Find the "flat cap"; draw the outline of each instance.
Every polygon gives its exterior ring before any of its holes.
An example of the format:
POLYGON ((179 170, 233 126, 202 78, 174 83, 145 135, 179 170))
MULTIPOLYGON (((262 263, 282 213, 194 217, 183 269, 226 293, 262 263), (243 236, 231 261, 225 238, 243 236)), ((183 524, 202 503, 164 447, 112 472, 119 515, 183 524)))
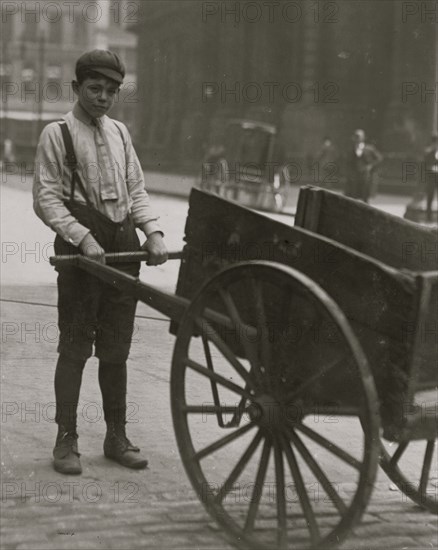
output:
POLYGON ((115 81, 122 84, 125 73, 125 66, 117 54, 107 50, 96 49, 85 53, 76 61, 76 75, 85 69, 89 69, 115 81))

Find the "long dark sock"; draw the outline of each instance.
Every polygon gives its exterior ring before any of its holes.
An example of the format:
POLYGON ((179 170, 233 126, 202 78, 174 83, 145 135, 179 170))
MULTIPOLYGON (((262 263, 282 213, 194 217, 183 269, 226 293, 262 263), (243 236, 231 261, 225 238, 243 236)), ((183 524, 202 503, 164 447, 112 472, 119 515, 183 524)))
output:
POLYGON ((126 362, 120 363, 112 363, 100 360, 99 365, 99 381, 103 402, 104 417, 106 422, 113 422, 119 424, 124 424, 126 419, 126 402, 127 380, 127 373, 126 362))
POLYGON ((83 371, 86 362, 85 360, 73 358, 60 354, 56 366, 54 386, 55 384, 56 412, 55 421, 59 426, 63 426, 67 431, 76 430, 77 410, 83 371))

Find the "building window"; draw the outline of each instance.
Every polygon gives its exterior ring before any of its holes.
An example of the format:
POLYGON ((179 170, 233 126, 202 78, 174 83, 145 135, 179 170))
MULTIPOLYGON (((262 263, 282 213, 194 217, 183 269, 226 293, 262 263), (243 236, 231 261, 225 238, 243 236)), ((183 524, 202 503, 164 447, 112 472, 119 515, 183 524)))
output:
POLYGON ((25 14, 25 24, 23 34, 22 34, 24 41, 28 42, 30 41, 34 42, 37 38, 37 32, 38 24, 35 18, 37 16, 32 17, 33 14, 25 14))
POLYGON ((110 7, 110 25, 119 27, 124 29, 130 25, 138 23, 140 4, 135 0, 111 0, 110 7))
POLYGON ((122 26, 123 22, 123 15, 122 4, 121 0, 111 0, 110 7, 110 24, 114 24, 116 26, 122 26))
POLYGON ((61 85, 61 75, 62 73, 61 66, 55 65, 50 65, 46 67, 46 75, 47 83, 50 84, 55 84, 59 86, 61 85))
POLYGON ((27 82, 31 82, 34 80, 35 76, 35 71, 33 68, 29 67, 25 68, 23 68, 21 74, 22 81, 26 83, 27 82))
POLYGON ((137 52, 135 48, 128 48, 128 46, 125 50, 123 61, 124 61, 128 72, 135 72, 137 67, 137 62, 136 64, 137 56, 137 52))
POLYGON ((62 43, 62 17, 59 17, 59 13, 55 10, 51 10, 53 11, 49 11, 48 18, 48 43, 62 43))
POLYGON ((12 65, 10 64, 0 63, 0 84, 3 86, 4 83, 9 82, 10 82, 12 77, 13 71, 12 65))
POLYGON ((88 25, 84 17, 75 17, 73 24, 74 26, 73 31, 72 42, 76 44, 83 44, 87 43, 88 33, 88 25))
POLYGON ((40 88, 41 84, 37 80, 37 75, 36 71, 32 68, 24 68, 22 71, 22 77, 23 85, 22 89, 21 94, 22 101, 27 102, 38 102, 40 97, 40 88))
MULTIPOLYGON (((11 39, 12 41, 14 19, 13 21, 12 17, 6 24, 2 22, 3 23, 1 27, 2 33, 1 41, 2 41, 1 47, 4 48, 11 39)), ((7 21, 6 17, 5 15, 5 20, 7 21)))
POLYGON ((61 66, 57 65, 48 65, 46 68, 46 83, 44 87, 45 91, 45 98, 50 102, 60 101, 63 97, 63 91, 61 79, 62 74, 62 70, 61 66))

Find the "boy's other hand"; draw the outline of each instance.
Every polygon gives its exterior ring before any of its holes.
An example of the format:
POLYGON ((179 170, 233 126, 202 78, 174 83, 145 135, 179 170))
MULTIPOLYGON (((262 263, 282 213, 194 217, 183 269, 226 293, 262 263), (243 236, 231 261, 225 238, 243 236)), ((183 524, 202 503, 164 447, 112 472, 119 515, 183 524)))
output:
POLYGON ((149 257, 147 264, 148 265, 154 266, 162 264, 166 262, 168 258, 168 252, 161 233, 159 232, 154 232, 148 236, 147 241, 143 244, 142 249, 148 251, 149 257))
POLYGON ((90 232, 81 240, 79 247, 83 255, 90 259, 94 260, 100 263, 105 264, 105 251, 95 239, 90 232))

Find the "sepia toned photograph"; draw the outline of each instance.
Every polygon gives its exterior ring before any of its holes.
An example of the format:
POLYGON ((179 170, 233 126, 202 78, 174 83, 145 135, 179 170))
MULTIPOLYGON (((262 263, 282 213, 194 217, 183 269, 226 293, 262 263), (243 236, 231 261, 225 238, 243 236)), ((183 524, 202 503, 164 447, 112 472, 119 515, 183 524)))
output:
POLYGON ((0 550, 438 550, 438 0, 1 0, 0 68, 1 346, 0 550))

